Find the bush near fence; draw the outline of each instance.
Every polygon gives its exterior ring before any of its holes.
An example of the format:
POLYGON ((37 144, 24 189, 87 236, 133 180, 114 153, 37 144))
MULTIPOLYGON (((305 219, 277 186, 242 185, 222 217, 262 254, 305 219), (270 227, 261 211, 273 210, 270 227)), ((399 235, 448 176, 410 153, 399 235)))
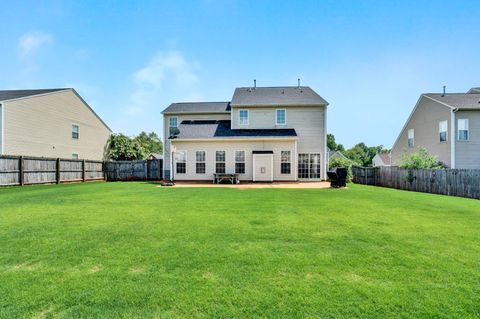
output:
POLYGON ((480 199, 480 169, 406 169, 393 166, 387 167, 352 167, 353 177, 353 182, 355 183, 393 188, 405 190, 471 198, 480 199))

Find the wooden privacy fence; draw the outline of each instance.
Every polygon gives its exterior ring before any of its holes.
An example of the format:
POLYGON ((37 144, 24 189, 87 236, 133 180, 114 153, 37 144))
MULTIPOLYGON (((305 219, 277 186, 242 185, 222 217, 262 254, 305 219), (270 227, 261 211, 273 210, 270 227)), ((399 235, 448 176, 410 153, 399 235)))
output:
POLYGON ((99 161, 50 158, 15 156, 0 156, 0 186, 16 185, 37 184, 88 181, 104 179, 103 162, 99 161))
POLYGON ((125 161, 113 161, 105 163, 105 171, 107 180, 112 181, 146 180, 158 180, 162 179, 163 175, 163 160, 159 159, 154 160, 147 160, 125 161))
POLYGON ((399 189, 413 191, 480 199, 480 169, 405 169, 393 166, 391 167, 372 167, 368 168, 362 167, 352 167, 353 179, 354 183, 379 186, 399 189))

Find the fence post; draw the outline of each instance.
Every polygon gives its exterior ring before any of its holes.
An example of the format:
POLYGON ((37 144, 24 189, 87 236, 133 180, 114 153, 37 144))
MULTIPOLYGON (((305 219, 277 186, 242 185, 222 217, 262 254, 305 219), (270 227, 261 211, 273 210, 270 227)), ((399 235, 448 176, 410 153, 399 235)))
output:
POLYGON ((23 156, 20 156, 19 159, 19 185, 23 186, 24 184, 24 163, 23 156))
POLYGON ((60 182, 60 158, 57 158, 56 161, 56 184, 59 184, 60 182))
POLYGON ((86 180, 86 160, 84 159, 82 163, 82 179, 84 183, 86 180))
POLYGON ((146 173, 145 180, 147 181, 149 178, 149 171, 150 173, 149 166, 149 160, 147 160, 145 161, 146 169, 146 173))

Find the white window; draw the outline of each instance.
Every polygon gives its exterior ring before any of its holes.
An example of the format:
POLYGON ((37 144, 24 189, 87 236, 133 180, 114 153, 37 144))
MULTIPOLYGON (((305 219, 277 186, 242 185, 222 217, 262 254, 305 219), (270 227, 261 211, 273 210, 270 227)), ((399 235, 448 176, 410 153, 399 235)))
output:
POLYGON ((286 110, 284 109, 277 109, 276 112, 276 125, 285 125, 286 123, 286 110))
POLYGON ((226 171, 226 162, 225 164, 226 158, 226 152, 224 151, 216 151, 216 173, 225 173, 226 171))
POLYGON ((447 134, 448 128, 448 122, 446 121, 440 121, 439 124, 439 141, 442 142, 446 142, 448 138, 448 132, 447 134))
POLYGON ((77 153, 73 153, 72 155, 72 159, 78 160, 79 159, 79 155, 77 153))
POLYGON ((281 174, 290 174, 291 172, 291 152, 289 151, 281 151, 281 174))
POLYGON ((176 173, 179 174, 185 174, 186 172, 186 151, 176 151, 175 156, 176 154, 176 173))
POLYGON ((196 151, 196 174, 205 174, 206 172, 206 160, 205 151, 196 151))
POLYGON ((249 111, 247 110, 239 110, 239 125, 248 125, 249 123, 249 111))
POLYGON ((245 151, 236 151, 235 154, 235 173, 238 174, 245 174, 245 151))
POLYGON ((464 141, 468 141, 469 139, 469 120, 467 119, 458 119, 458 140, 464 141))
POLYGON ((176 117, 170 117, 169 120, 169 134, 170 136, 174 135, 177 131, 178 123, 178 118, 176 117))
POLYGON ((407 143, 410 148, 414 147, 414 129, 409 129, 408 132, 408 139, 407 143))
POLYGON ((72 138, 75 139, 79 139, 79 125, 73 124, 72 127, 72 138))

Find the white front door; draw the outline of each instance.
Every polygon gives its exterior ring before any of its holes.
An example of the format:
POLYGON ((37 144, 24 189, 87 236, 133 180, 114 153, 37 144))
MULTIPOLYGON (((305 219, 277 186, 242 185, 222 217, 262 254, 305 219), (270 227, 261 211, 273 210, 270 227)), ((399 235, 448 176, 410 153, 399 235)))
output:
POLYGON ((253 154, 253 181, 266 181, 270 182, 273 181, 273 154, 253 154))

